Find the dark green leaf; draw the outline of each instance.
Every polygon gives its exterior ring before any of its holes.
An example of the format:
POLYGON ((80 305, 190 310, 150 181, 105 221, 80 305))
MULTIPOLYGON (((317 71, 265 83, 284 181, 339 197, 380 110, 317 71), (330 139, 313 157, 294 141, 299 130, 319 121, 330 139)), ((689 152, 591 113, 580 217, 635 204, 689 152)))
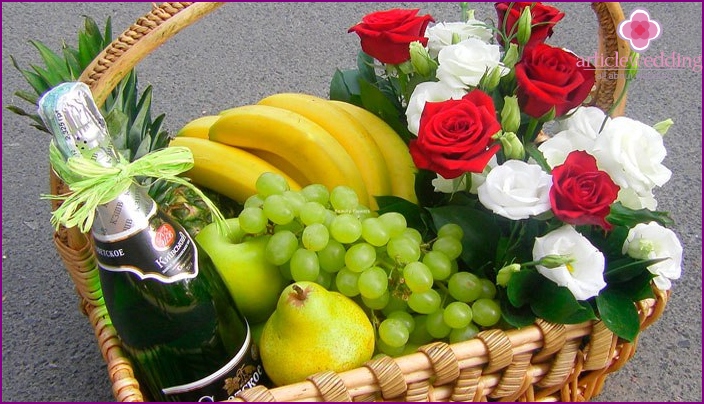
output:
POLYGON ((513 306, 504 295, 499 299, 502 317, 507 323, 516 328, 524 327, 533 324, 537 320, 535 316, 527 305, 519 308, 513 306))
POLYGON ((582 323, 586 321, 597 319, 597 317, 591 305, 586 301, 577 301, 582 306, 583 310, 578 310, 572 315, 565 319, 564 324, 578 324, 582 323))
POLYGON ((542 153, 536 146, 533 142, 529 142, 524 144, 524 148, 528 156, 534 159, 537 163, 546 173, 550 174, 553 171, 542 153))
POLYGON ((358 106, 363 107, 361 99, 361 91, 359 87, 359 82, 360 78, 356 70, 348 70, 342 71, 338 69, 334 74, 331 80, 329 97, 333 100, 337 100, 351 103, 358 106))
POLYGON ((477 209, 467 206, 450 205, 433 208, 427 208, 431 214, 433 219, 434 225, 438 228, 448 223, 454 223, 460 226, 464 232, 464 236, 462 242, 463 251, 461 257, 462 261, 470 267, 477 270, 493 263, 496 253, 496 248, 499 237, 499 233, 498 228, 493 216, 477 209))
POLYGON ((533 298, 539 284, 546 281, 544 277, 543 277, 532 269, 525 269, 512 274, 507 286, 507 290, 506 294, 509 301, 514 307, 520 307, 529 304, 533 298))
POLYGON ((39 97, 36 94, 24 91, 18 90, 13 94, 20 98, 36 106, 38 102, 39 97))
POLYGON ((626 295, 617 290, 605 289, 596 298, 596 303, 602 320, 607 327, 618 336, 629 341, 633 341, 639 332, 640 326, 637 310, 632 300, 626 295))
POLYGON ((421 206, 435 206, 447 203, 447 198, 445 194, 439 192, 435 192, 432 182, 438 176, 435 172, 423 169, 419 169, 416 173, 414 186, 415 193, 421 206))
POLYGON ((405 113, 401 109, 397 107, 395 102, 378 88, 366 81, 360 79, 359 84, 361 97, 364 108, 378 116, 393 128, 407 144, 412 137, 407 128, 405 121, 405 113))
POLYGON ((360 51, 357 57, 357 62, 358 76, 361 78, 373 84, 376 80, 376 74, 374 66, 374 58, 373 58, 364 52, 360 51))
POLYGON ((34 89, 37 94, 41 96, 44 92, 50 88, 50 85, 39 75, 35 73, 28 70, 24 70, 20 68, 15 58, 10 56, 14 67, 21 73, 30 86, 34 89))
POLYGON ((550 322, 559 323, 565 323, 570 319, 578 315, 577 312, 586 310, 575 298, 573 294, 566 287, 562 287, 547 279, 537 285, 534 291, 534 295, 531 301, 531 307, 533 311, 537 316, 550 322))
POLYGON ((666 258, 647 260, 638 260, 628 257, 624 257, 624 258, 607 262, 607 265, 605 271, 605 276, 607 283, 616 282, 622 282, 627 281, 643 273, 648 271, 647 267, 667 259, 666 258))
POLYGON ((632 278, 627 281, 619 283, 611 282, 608 283, 608 288, 618 291, 628 296, 633 302, 655 297, 652 288, 652 279, 656 276, 648 271, 646 271, 637 276, 632 278))
POLYGON ((639 223, 646 223, 654 221, 665 227, 674 225, 674 221, 670 217, 668 212, 656 211, 645 209, 634 210, 623 206, 619 201, 611 205, 611 209, 609 215, 607 215, 606 220, 613 225, 620 225, 629 227, 633 227, 639 223))
POLYGON ((41 42, 39 41, 30 40, 30 43, 37 49, 49 72, 51 72, 52 77, 57 77, 61 81, 66 81, 70 80, 70 73, 67 68, 67 66, 63 58, 56 54, 41 42))

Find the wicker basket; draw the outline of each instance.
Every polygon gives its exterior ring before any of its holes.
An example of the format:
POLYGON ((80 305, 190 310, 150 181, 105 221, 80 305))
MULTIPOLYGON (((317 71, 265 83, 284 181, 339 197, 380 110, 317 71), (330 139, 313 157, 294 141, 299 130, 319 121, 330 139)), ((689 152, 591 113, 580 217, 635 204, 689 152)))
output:
MULTIPOLYGON (((261 386, 245 391, 236 401, 474 401, 585 401, 599 393, 608 374, 618 370, 634 355, 636 344, 619 339, 601 321, 591 321, 576 325, 558 325, 539 320, 535 324, 521 329, 505 331, 493 329, 480 332, 475 339, 451 345, 439 341, 422 347, 416 353, 393 359, 389 357, 373 360, 359 368, 341 373, 324 372, 310 376, 307 381, 269 389, 261 386)), ((125 356, 102 299, 97 266, 89 238, 74 228, 62 228, 54 234, 55 245, 77 289, 81 308, 90 320, 107 366, 115 397, 120 401, 144 401, 129 361, 125 356)), ((89 85, 98 104, 102 104, 113 88, 140 60, 179 31, 219 7, 221 3, 166 3, 157 7, 136 22, 98 56, 79 79, 89 85)), ((619 3, 592 3, 599 25, 599 54, 629 55, 629 47, 616 36, 616 27, 624 18, 619 3)), ((592 95, 593 103, 606 111, 624 87, 623 79, 605 80, 611 75, 597 71, 598 82, 592 95)), ((666 293, 655 290, 656 298, 642 301, 638 305, 642 330, 653 323, 662 313, 668 298, 666 293)), ((66 186, 51 172, 51 193, 58 194, 66 192, 66 186)), ((623 103, 615 110, 614 115, 623 113, 623 103)))

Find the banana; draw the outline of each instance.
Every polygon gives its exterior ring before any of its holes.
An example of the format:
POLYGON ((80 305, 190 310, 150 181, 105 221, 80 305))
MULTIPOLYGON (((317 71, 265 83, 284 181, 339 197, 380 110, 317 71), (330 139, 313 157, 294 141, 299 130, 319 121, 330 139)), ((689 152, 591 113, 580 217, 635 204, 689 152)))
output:
POLYGON ((303 187, 311 183, 300 169, 280 156, 270 151, 263 149, 244 149, 247 151, 269 163, 287 174, 303 187))
POLYGON ((209 133, 210 140, 246 149, 266 150, 281 157, 300 170, 311 183, 320 183, 331 189, 338 185, 347 185, 356 191, 362 205, 369 206, 366 186, 353 160, 342 145, 321 126, 299 114, 284 109, 263 105, 245 105, 227 110, 211 127, 209 133))
POLYGON ((416 168, 407 146, 394 130, 385 122, 371 112, 352 104, 340 101, 331 100, 327 102, 348 113, 364 126, 375 141, 382 153, 386 162, 391 180, 392 194, 417 204, 417 198, 415 192, 415 178, 416 168))
POLYGON ((220 118, 220 116, 214 115, 201 116, 203 117, 196 118, 186 124, 176 133, 175 137, 194 137, 206 139, 208 138, 208 132, 211 125, 220 118))
POLYGON ((345 149, 355 162, 366 185, 372 210, 378 208, 374 196, 387 195, 391 194, 391 181, 384 156, 374 140, 364 127, 353 118, 327 103, 328 100, 311 95, 300 93, 279 93, 267 97, 259 101, 258 104, 281 108, 300 114, 318 124, 330 133, 345 149))
POLYGON ((292 190, 300 190, 302 186, 283 172, 265 161, 241 149, 205 139, 194 137, 175 137, 168 146, 182 146, 190 149, 194 157, 194 167, 183 174, 197 184, 222 194, 241 204, 249 197, 257 193, 255 185, 257 179, 263 172, 274 172, 280 174, 286 178, 292 190))

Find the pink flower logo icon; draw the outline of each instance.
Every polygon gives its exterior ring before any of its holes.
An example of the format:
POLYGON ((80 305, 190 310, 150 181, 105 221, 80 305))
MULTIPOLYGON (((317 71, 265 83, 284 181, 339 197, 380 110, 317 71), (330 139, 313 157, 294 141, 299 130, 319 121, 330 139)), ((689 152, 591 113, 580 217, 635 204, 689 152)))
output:
POLYGON ((631 48, 635 51, 642 51, 648 48, 651 41, 659 37, 661 33, 661 28, 659 23, 650 19, 648 12, 642 9, 637 9, 630 14, 630 18, 620 23, 618 27, 618 34, 621 38, 629 41, 631 48))

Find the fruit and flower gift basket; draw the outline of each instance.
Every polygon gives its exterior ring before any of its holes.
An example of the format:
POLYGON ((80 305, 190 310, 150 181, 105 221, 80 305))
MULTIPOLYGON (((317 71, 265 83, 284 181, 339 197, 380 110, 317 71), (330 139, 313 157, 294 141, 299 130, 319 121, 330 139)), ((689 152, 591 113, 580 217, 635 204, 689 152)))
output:
MULTIPOLYGON (((52 148, 51 194, 56 247, 77 289, 82 308, 93 325, 118 401, 141 401, 151 398, 106 307, 95 251, 97 237, 90 238, 91 209, 116 197, 92 198, 93 182, 76 180, 67 170, 74 168, 86 177, 139 183, 169 216, 179 223, 209 256, 251 331, 252 356, 263 364, 263 372, 248 366, 222 386, 233 401, 584 401, 599 393, 607 375, 623 366, 634 354, 639 333, 662 315, 673 280, 681 275, 682 248, 666 212, 658 211, 653 191, 670 179, 662 138, 672 121, 647 124, 622 116, 629 82, 636 77, 638 56, 615 32, 624 18, 618 3, 592 3, 599 22, 599 54, 621 54, 628 61, 625 74, 607 75, 608 66, 595 66, 566 49, 546 44, 564 15, 559 9, 542 3, 495 3, 496 18, 479 18, 462 2, 457 22, 440 22, 416 9, 381 10, 364 15, 347 33, 359 36, 361 49, 354 69, 341 68, 331 75, 329 100, 306 94, 272 94, 253 105, 237 106, 212 116, 196 117, 171 137, 161 128, 165 116, 151 117, 151 86, 139 94, 134 66, 168 38, 217 8, 220 3, 167 3, 157 6, 116 39, 88 18, 77 49, 67 48, 61 57, 35 42, 48 68, 21 71, 36 93, 16 93, 35 106, 47 91, 65 82, 85 82, 105 121, 95 119, 111 135, 121 169, 104 169, 88 164, 64 164, 52 148)), ((36 128, 49 132, 46 121, 15 106, 13 111, 33 117, 36 128)))

